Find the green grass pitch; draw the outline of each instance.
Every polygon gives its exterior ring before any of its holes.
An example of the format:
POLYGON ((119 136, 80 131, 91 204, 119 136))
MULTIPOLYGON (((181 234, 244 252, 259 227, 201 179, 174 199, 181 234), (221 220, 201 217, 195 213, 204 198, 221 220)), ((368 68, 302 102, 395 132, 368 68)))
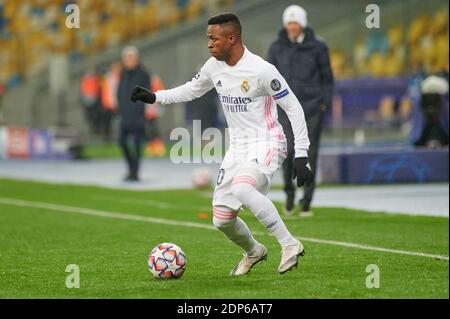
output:
POLYGON ((307 253, 301 260, 298 268, 283 275, 276 273, 281 253, 277 242, 249 211, 244 211, 240 215, 256 233, 255 237, 269 248, 268 261, 257 265, 247 277, 229 278, 229 272, 240 259, 242 252, 225 238, 220 232, 211 228, 211 215, 205 219, 199 218, 198 213, 207 211, 210 204, 210 192, 190 190, 156 191, 129 191, 95 187, 59 185, 0 179, 0 298, 449 298, 449 260, 337 245, 332 243, 343 242, 444 256, 448 256, 449 218, 421 217, 375 213, 337 208, 316 208, 314 217, 301 219, 295 218, 287 219, 286 223, 293 234, 310 239, 303 241, 307 253), (186 252, 188 262, 185 274, 179 280, 160 280, 153 278, 147 268, 147 254, 159 242, 174 242, 186 252), (71 263, 80 267, 80 288, 67 289, 66 284, 66 267, 71 263), (380 288, 366 288, 366 266, 375 263, 380 269, 380 288), (318 242, 311 239, 329 240, 329 242, 318 242), (193 226, 182 222, 192 222, 193 226))

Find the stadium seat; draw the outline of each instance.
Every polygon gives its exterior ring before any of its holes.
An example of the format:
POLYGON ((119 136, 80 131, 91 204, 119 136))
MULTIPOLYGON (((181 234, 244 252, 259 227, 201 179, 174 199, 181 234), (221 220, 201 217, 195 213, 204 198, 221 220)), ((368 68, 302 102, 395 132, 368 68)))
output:
MULTIPOLYGON (((52 50, 57 50, 71 56, 96 54, 107 47, 117 46, 126 41, 160 31, 162 27, 172 27, 185 20, 195 20, 204 10, 206 2, 199 0, 150 0, 130 1, 80 0, 76 2, 80 9, 80 14, 83 18, 83 28, 75 31, 65 27, 67 15, 64 8, 68 1, 62 0, 51 0, 47 1, 7 1, 3 3, 0 18, 0 48, 2 53, 0 59, 0 81, 6 81, 19 73, 25 77, 35 74, 45 66, 47 57, 52 50), (23 59, 12 53, 17 51, 17 37, 10 40, 11 34, 24 34, 24 41, 26 47, 22 48, 26 53, 23 59)), ((232 1, 214 1, 214 5, 220 7, 231 4, 232 1)))

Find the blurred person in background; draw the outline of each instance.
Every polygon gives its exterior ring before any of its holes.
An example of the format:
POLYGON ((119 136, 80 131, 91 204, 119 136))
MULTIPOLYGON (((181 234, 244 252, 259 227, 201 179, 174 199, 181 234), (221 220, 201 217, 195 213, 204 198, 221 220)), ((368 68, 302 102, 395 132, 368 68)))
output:
POLYGON ((117 95, 119 82, 120 81, 121 67, 120 62, 116 62, 111 65, 110 70, 106 74, 103 80, 101 89, 102 115, 102 132, 103 138, 105 142, 110 142, 112 137, 111 134, 111 124, 118 107, 117 95))
POLYGON ((2 83, 0 83, 0 124, 2 124, 4 120, 3 117, 3 96, 5 92, 5 85, 2 83))
POLYGON ((193 101, 187 102, 188 108, 192 109, 192 120, 201 120, 201 130, 202 134, 207 128, 213 127, 216 121, 219 100, 217 94, 213 89, 204 95, 200 98, 193 101))
POLYGON ((141 101, 134 103, 130 101, 129 94, 135 86, 141 86, 147 88, 151 87, 150 75, 140 63, 138 49, 133 46, 128 46, 123 49, 122 54, 122 69, 118 89, 118 104, 119 128, 119 143, 126 161, 128 168, 128 173, 124 180, 129 181, 138 181, 138 175, 142 145, 145 141, 145 127, 146 123, 145 114, 145 103, 141 101), (129 144, 129 139, 133 142, 129 144))
POLYGON ((430 75, 423 80, 420 84, 421 95, 419 99, 415 100, 413 110, 413 125, 411 133, 411 138, 415 146, 423 146, 433 148, 443 147, 449 145, 449 108, 448 91, 449 85, 448 81, 445 77, 434 75, 430 75))
POLYGON ((101 78, 96 69, 97 68, 91 68, 82 76, 80 84, 80 93, 81 103, 84 109, 85 116, 90 130, 91 134, 98 134, 100 131, 100 124, 101 102, 101 78))
MULTIPOLYGON (((161 136, 159 129, 159 119, 162 114, 162 109, 159 104, 160 103, 155 102, 154 104, 145 104, 146 131, 146 137, 147 143, 146 147, 147 155, 151 157, 161 157, 165 155, 166 150, 163 138, 161 136)), ((163 83, 161 78, 158 75, 154 74, 151 77, 151 87, 152 91, 156 91, 165 89, 164 83, 163 83)))
MULTIPOLYGON (((185 104, 186 116, 186 121, 193 121, 187 124, 192 125, 194 120, 200 120, 201 126, 201 132, 202 134, 206 128, 213 127, 216 121, 218 110, 219 105, 219 101, 217 93, 215 90, 210 90, 202 96, 200 98, 190 101, 185 104)), ((196 68, 201 69, 201 65, 196 68)), ((207 143, 206 139, 203 143, 207 143)))
MULTIPOLYGON (((278 39, 270 46, 268 54, 268 61, 274 65, 285 78, 302 105, 305 115, 310 143, 308 154, 309 161, 315 178, 316 172, 319 146, 324 114, 331 105, 334 79, 331 68, 328 49, 325 43, 315 36, 314 32, 307 24, 307 13, 303 8, 297 5, 291 5, 285 9, 282 17, 284 27, 279 33, 278 39)), ((288 143, 288 156, 283 165, 284 188, 287 198, 284 211, 287 216, 292 215, 294 211, 295 189, 292 179, 294 152, 292 127, 284 111, 278 106, 279 120, 283 127, 288 143)), ((305 186, 304 195, 300 202, 300 216, 304 217, 313 215, 310 209, 315 187, 314 181, 310 186, 305 186)))

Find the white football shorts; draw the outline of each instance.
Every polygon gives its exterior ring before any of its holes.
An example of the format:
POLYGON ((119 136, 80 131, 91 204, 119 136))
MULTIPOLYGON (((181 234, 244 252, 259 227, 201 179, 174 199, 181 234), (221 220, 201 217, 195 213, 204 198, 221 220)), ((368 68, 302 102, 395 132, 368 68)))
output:
POLYGON ((287 156, 286 142, 280 142, 265 141, 252 144, 249 144, 245 147, 239 148, 231 146, 227 151, 224 158, 219 171, 214 191, 212 204, 215 206, 225 206, 237 212, 243 205, 232 193, 231 190, 232 183, 237 181, 246 182, 256 187, 261 193, 265 194, 269 191, 272 178, 274 174, 281 166, 287 156), (245 177, 248 173, 256 170, 260 175, 249 179, 245 177), (255 182, 256 177, 258 181, 256 186, 255 182), (238 179, 233 179, 239 175, 238 179))

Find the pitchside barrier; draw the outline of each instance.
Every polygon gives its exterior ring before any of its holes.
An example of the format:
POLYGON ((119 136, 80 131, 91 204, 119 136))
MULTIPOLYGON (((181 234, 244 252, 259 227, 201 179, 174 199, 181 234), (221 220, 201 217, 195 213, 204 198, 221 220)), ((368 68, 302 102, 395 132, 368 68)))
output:
MULTIPOLYGON (((319 163, 322 183, 353 184, 392 183, 410 183, 449 182, 449 147, 439 149, 417 148, 409 146, 401 147, 353 148, 321 150, 319 163)), ((68 160, 78 158, 82 147, 76 134, 68 130, 55 129, 37 130, 20 127, 0 127, 0 159, 64 159, 68 160)))
POLYGON ((449 148, 433 149, 406 147, 395 148, 390 148, 360 149, 341 151, 323 151, 320 157, 320 167, 322 174, 322 183, 353 184, 392 183, 412 183, 445 182, 449 181, 449 148))
POLYGON ((21 127, 0 127, 0 159, 75 159, 79 157, 81 147, 78 135, 73 131, 66 129, 58 129, 54 128, 44 129, 32 129, 21 127))

